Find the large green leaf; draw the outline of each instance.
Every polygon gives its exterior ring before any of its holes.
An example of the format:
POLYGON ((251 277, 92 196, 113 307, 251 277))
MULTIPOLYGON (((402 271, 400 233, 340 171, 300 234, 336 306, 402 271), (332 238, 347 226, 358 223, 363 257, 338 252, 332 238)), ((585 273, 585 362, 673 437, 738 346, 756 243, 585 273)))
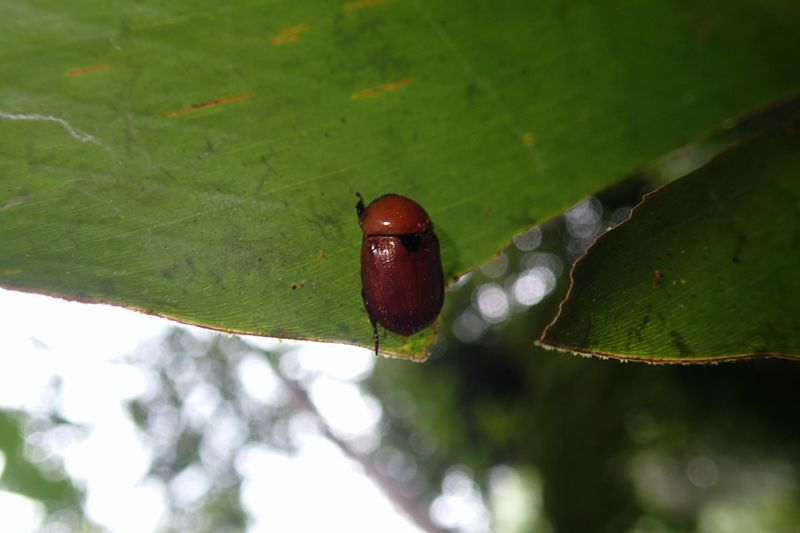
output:
POLYGON ((691 175, 674 182, 647 197, 626 223, 602 236, 572 270, 573 284, 555 322, 544 332, 543 344, 585 353, 656 362, 689 362, 731 359, 761 355, 800 357, 800 283, 797 276, 800 259, 800 139, 789 121, 786 131, 769 135, 734 148, 691 175))
MULTIPOLYGON (((430 211, 440 236, 445 272, 449 279, 486 259, 519 230, 551 216, 666 151, 729 119, 800 89, 800 4, 794 0, 725 0, 696 2, 611 0, 606 2, 409 0, 303 1, 56 2, 26 0, 0 2, 0 285, 83 300, 110 302, 222 330, 370 344, 370 328, 360 298, 358 267, 359 232, 353 208, 355 191, 369 198, 391 191, 414 197, 430 211)), ((407 339, 389 337, 383 345, 394 352, 420 355, 431 331, 407 339)))

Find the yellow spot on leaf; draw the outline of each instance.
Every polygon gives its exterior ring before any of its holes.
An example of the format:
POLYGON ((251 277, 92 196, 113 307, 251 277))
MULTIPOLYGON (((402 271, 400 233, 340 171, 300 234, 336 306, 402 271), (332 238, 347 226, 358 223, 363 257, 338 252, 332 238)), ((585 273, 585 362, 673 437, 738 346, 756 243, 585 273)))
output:
POLYGON ((310 30, 310 25, 306 23, 298 25, 278 30, 278 35, 272 38, 272 43, 275 45, 280 45, 291 42, 298 41, 300 33, 310 30))
POLYGON ((411 77, 387 83, 373 87, 367 89, 353 94, 351 98, 355 100, 363 99, 381 93, 393 91, 408 86, 412 81, 411 77))
POLYGON ((299 36, 295 34, 296 35, 283 35, 272 38, 272 43, 276 45, 281 45, 286 43, 293 42, 298 40, 299 36))
POLYGON ((172 118, 202 109, 219 105, 229 103, 245 100, 253 97, 256 93, 250 92, 240 94, 216 99, 191 105, 191 106, 172 111, 166 112, 162 115, 166 118, 172 118))
POLYGON ((92 73, 106 71, 110 68, 108 64, 98 64, 94 65, 69 69, 66 74, 70 77, 76 77, 87 74, 92 73))
POLYGON ((522 140, 525 145, 529 146, 533 145, 536 141, 537 139, 535 134, 531 132, 527 132, 522 135, 522 140))

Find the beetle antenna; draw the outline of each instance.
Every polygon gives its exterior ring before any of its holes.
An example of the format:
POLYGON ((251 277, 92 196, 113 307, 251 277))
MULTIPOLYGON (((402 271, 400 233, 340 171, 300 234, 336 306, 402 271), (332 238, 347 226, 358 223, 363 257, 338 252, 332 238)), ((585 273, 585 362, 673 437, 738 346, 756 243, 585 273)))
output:
POLYGON ((356 205, 357 214, 359 219, 365 210, 365 207, 362 195, 358 192, 357 191, 356 195, 359 199, 356 205))

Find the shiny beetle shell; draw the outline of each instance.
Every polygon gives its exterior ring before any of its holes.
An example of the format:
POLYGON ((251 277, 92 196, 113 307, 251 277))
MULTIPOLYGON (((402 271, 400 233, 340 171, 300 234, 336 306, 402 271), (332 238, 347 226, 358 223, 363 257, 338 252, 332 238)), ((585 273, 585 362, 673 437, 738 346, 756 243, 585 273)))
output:
POLYGON ((433 231, 433 224, 424 209, 411 199, 395 194, 387 194, 376 199, 365 208, 360 196, 356 207, 363 234, 361 257, 362 297, 372 325, 376 355, 378 351, 377 323, 388 330, 403 335, 411 335, 432 324, 442 309, 444 294, 444 287, 438 240, 433 231))

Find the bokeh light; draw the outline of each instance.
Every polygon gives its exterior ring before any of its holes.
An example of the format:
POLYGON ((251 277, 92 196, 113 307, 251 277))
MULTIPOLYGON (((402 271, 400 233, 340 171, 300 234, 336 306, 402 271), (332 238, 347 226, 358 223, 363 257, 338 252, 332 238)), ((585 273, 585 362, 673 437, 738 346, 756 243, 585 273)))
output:
POLYGON ((510 306, 508 297, 502 287, 495 283, 487 283, 478 288, 475 295, 475 301, 483 319, 490 323, 500 323, 508 319, 510 312, 510 306))
POLYGON ((518 250, 525 252, 526 251, 531 251, 535 249, 541 244, 543 235, 540 226, 536 226, 513 237, 512 241, 518 250))
POLYGON ((512 293, 515 301, 522 306, 529 307, 537 304, 556 287, 556 279, 555 275, 551 269, 545 266, 537 266, 521 273, 515 280, 512 287, 512 293))
POLYGON ((442 482, 442 494, 431 503, 431 516, 435 523, 442 527, 462 533, 483 533, 489 531, 489 514, 480 491, 467 468, 460 466, 454 466, 448 470, 442 482))

